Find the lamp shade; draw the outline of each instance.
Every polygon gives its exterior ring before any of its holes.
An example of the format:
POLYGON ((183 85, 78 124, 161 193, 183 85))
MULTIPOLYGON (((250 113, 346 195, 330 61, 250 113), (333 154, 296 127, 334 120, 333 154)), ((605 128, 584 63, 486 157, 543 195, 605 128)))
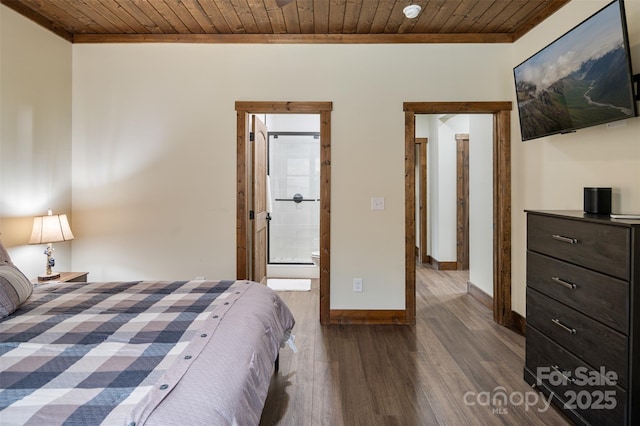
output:
POLYGON ((58 215, 52 215, 50 211, 48 216, 39 216, 34 218, 32 233, 30 239, 29 244, 35 244, 50 243, 70 240, 75 239, 70 228, 66 214, 58 215))

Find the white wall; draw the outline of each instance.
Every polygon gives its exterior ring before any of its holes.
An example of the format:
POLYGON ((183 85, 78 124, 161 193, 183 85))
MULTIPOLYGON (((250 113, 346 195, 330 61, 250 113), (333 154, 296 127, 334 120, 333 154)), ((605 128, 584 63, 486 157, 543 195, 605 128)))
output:
MULTIPOLYGON (((581 130, 571 134, 553 136, 521 143, 517 113, 512 114, 512 219, 513 229, 512 244, 512 309, 525 316, 526 228, 524 209, 583 209, 583 186, 605 186, 614 188, 613 210, 627 212, 640 212, 640 118, 628 119, 624 127, 608 128, 604 125, 581 130)), ((513 45, 512 68, 607 4, 609 0, 580 0, 569 3, 513 45)), ((626 8, 628 29, 635 73, 640 73, 640 1, 626 0, 626 8)), ((512 102, 516 105, 515 94, 512 90, 512 102)))
POLYGON ((267 126, 269 131, 288 131, 311 132, 320 132, 320 118, 319 114, 259 114, 267 126))
POLYGON ((493 115, 473 114, 469 116, 469 248, 469 281, 490 296, 493 296, 493 140, 493 115))
MULTIPOLYGON (((4 6, 0 6, 0 234, 14 262, 30 279, 45 272, 46 257, 43 253, 45 245, 27 246, 34 216, 46 214, 50 207, 54 213, 66 213, 73 224, 71 207, 71 44, 4 6)), ((74 242, 54 243, 56 266, 53 270, 68 271, 71 267, 71 247, 74 242)))
MULTIPOLYGON (((434 258, 438 260, 434 254, 438 249, 439 228, 436 226, 439 222, 439 211, 438 207, 439 193, 439 155, 438 151, 439 145, 439 134, 438 129, 439 125, 437 115, 422 115, 422 117, 427 117, 429 134, 428 132, 429 143, 427 149, 427 184, 428 190, 427 194, 428 214, 427 218, 429 249, 429 254, 434 258)), ((416 115, 416 117, 420 117, 421 115, 416 115)))
POLYGON ((174 278, 209 277, 224 278, 235 277, 235 100, 277 100, 332 101, 332 161, 331 308, 336 309, 404 309, 404 101, 467 100, 502 100, 511 98, 509 45, 147 45, 74 45, 73 50, 73 147, 74 267, 91 271, 97 279, 174 278), (385 196, 385 211, 370 211, 371 196, 385 196), (406 69, 421 69, 421 85, 406 77, 406 69), (364 278, 364 293, 352 292, 352 277, 364 278), (259 71, 255 64, 270 64, 259 71))
POLYGON ((438 135, 437 142, 431 147, 437 150, 434 167, 429 173, 430 177, 437 175, 436 183, 437 189, 435 196, 431 201, 433 209, 432 230, 432 257, 439 262, 455 262, 457 258, 457 177, 456 165, 457 147, 456 134, 469 133, 469 115, 459 114, 438 116, 436 122, 438 135))
MULTIPOLYGON (((426 255, 431 255, 431 239, 430 235, 431 231, 430 226, 431 215, 430 206, 431 204, 429 200, 430 195, 429 190, 430 179, 428 175, 430 167, 427 161, 427 201, 425 208, 427 216, 427 237, 426 246, 424 249, 419 245, 421 244, 420 237, 420 211, 419 207, 420 187, 419 183, 420 175, 420 161, 416 161, 415 175, 416 181, 416 192, 415 196, 416 204, 416 244, 421 250, 426 250, 426 255)), ((429 151, 432 135, 431 136, 430 121, 430 115, 426 114, 415 114, 415 134, 416 138, 428 138, 427 149, 427 160, 428 162, 430 157, 429 151)), ((416 145, 416 159, 419 159, 420 152, 420 148, 416 145)))

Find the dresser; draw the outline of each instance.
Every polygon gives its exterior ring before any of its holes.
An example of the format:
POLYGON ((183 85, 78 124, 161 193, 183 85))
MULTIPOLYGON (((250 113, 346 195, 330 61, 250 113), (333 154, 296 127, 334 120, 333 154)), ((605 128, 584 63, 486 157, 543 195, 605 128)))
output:
POLYGON ((580 211, 527 211, 527 229, 526 350, 524 379, 548 397, 574 421, 579 424, 602 425, 640 425, 640 220, 613 220, 606 216, 585 214, 580 211))

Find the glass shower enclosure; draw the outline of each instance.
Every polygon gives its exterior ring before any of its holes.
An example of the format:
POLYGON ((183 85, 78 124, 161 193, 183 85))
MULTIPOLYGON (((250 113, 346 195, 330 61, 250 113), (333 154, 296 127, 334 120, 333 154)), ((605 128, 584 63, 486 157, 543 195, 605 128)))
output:
POLYGON ((311 264, 311 252, 319 250, 320 184, 320 141, 318 132, 269 132, 269 159, 268 172, 269 176, 268 209, 270 215, 269 228, 268 260, 269 264, 311 264))

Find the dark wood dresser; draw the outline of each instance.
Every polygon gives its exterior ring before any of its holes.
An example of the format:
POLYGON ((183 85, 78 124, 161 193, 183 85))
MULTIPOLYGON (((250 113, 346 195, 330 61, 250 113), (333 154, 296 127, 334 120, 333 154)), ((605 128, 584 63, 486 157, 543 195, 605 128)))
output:
POLYGON ((640 220, 617 220, 604 216, 585 214, 580 211, 527 211, 526 359, 524 373, 525 380, 548 396, 553 392, 553 402, 578 424, 605 425, 640 425, 640 220))

